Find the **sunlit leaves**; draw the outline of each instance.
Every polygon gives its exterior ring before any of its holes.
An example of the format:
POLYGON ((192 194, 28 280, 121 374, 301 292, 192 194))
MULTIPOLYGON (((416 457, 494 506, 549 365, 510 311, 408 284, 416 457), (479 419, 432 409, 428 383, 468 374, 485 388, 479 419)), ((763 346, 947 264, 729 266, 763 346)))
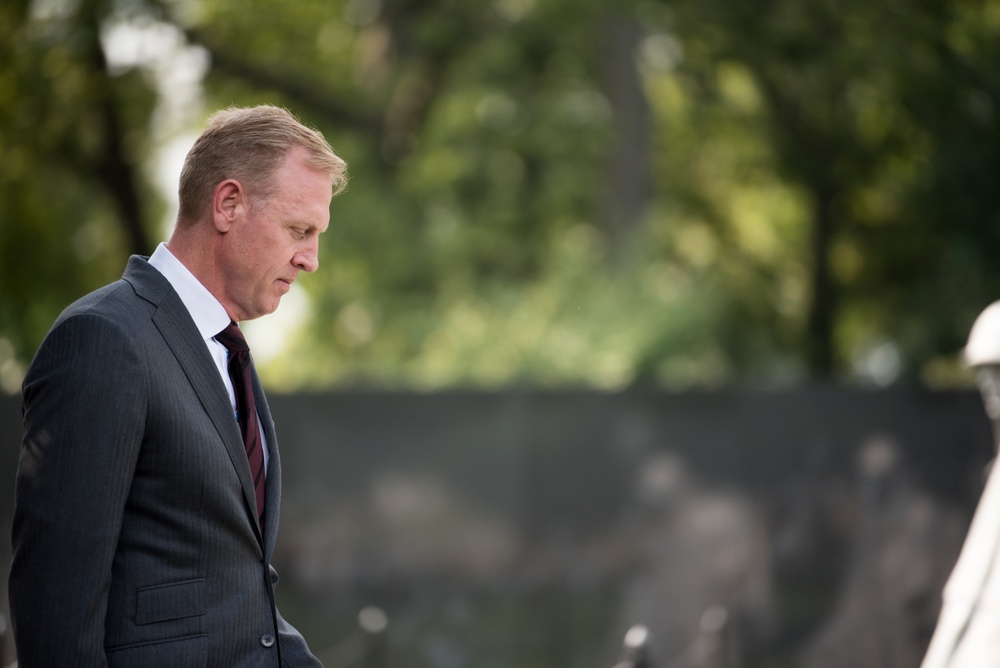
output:
MULTIPOLYGON (((1000 191, 995 187, 1000 5, 996 0, 922 1, 683 0, 679 2, 583 0, 124 0, 114 3, 37 0, 0 7, 0 322, 5 359, 25 362, 53 316, 74 296, 118 275, 130 246, 113 199, 93 168, 108 150, 105 102, 121 116, 124 154, 146 180, 157 170, 157 144, 194 130, 214 107, 262 102, 281 103, 324 131, 351 166, 351 188, 333 204, 319 272, 300 281, 286 347, 260 357, 267 382, 282 388, 379 385, 426 388, 528 384, 614 388, 645 382, 677 386, 747 380, 803 379, 816 269, 822 261, 837 295, 832 326, 838 378, 874 377, 879 350, 897 354, 896 372, 913 377, 956 351, 974 314, 995 296, 1000 277, 1000 191), (635 30, 625 58, 611 58, 611 25, 635 30), (819 210, 834 227, 830 243, 817 255, 812 247, 819 210), (630 109, 615 86, 638 73, 642 96, 630 109), (634 206, 627 225, 614 224, 622 192, 634 206), (111 62, 105 72, 93 63, 99 37, 111 62), (639 126, 637 145, 623 149, 625 136, 639 126)), ((162 205, 149 183, 137 184, 147 220, 160 222, 162 205)))

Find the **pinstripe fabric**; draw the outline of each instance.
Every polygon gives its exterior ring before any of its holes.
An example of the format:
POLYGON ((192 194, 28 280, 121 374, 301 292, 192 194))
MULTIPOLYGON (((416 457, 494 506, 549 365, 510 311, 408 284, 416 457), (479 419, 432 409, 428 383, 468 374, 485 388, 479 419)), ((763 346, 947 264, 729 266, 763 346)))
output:
POLYGON ((212 666, 240 668, 319 666, 301 637, 274 609, 272 589, 277 577, 268 564, 275 544, 280 500, 280 464, 274 426, 257 376, 251 378, 270 456, 264 531, 260 531, 249 465, 225 389, 194 323, 167 281, 142 258, 133 257, 122 280, 85 297, 62 313, 40 348, 24 380, 24 433, 17 477, 13 537, 14 552, 9 583, 10 607, 21 668, 88 666, 212 666))

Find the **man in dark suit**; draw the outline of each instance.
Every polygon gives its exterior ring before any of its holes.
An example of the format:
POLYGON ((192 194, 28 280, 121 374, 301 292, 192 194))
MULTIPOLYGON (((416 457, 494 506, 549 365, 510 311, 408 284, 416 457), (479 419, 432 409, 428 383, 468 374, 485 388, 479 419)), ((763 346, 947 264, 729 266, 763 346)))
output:
POLYGON ((318 236, 328 227, 330 201, 346 184, 346 166, 321 135, 278 108, 265 106, 218 112, 188 154, 180 177, 178 225, 150 258, 131 257, 122 279, 80 299, 60 315, 36 354, 23 384, 23 439, 17 476, 9 598, 20 668, 65 668, 73 666, 197 667, 319 667, 300 634, 281 617, 273 602, 277 576, 270 564, 279 522, 280 464, 276 432, 236 323, 273 312, 299 272, 318 268, 318 236))

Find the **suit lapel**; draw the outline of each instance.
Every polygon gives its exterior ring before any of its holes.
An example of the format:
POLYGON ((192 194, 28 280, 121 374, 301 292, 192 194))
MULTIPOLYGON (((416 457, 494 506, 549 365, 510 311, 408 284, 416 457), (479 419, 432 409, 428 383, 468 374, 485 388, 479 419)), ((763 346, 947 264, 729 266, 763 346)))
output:
MULTIPOLYGON (((255 512, 256 502, 246 454, 238 424, 235 419, 224 384, 194 322, 183 303, 165 278, 155 269, 139 258, 133 257, 129 263, 124 276, 135 288, 137 293, 158 307, 151 318, 183 370, 223 442, 241 485, 246 509, 258 540, 261 541, 261 534, 255 512)), ((265 423, 270 427, 269 413, 265 423)))
POLYGON ((268 452, 268 462, 265 492, 264 535, 265 541, 265 554, 269 559, 275 545, 275 538, 277 533, 280 508, 281 486, 281 471, 276 432, 265 394, 254 366, 252 376, 256 405, 265 436, 268 452))

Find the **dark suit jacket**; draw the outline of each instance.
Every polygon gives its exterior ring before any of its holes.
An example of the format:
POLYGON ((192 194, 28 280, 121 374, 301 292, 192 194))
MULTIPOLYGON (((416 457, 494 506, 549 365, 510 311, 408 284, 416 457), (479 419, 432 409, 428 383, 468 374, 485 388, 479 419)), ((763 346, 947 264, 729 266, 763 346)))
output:
POLYGON ((252 482, 240 432, 222 379, 190 315, 169 282, 143 258, 132 257, 122 279, 81 299, 59 316, 31 363, 23 385, 23 439, 17 476, 9 598, 20 668, 87 666, 248 668, 318 666, 299 633, 282 619, 274 605, 273 586, 278 578, 269 563, 277 535, 280 497, 280 464, 274 427, 259 381, 254 375, 256 401, 270 451, 264 528, 258 528, 252 482))

